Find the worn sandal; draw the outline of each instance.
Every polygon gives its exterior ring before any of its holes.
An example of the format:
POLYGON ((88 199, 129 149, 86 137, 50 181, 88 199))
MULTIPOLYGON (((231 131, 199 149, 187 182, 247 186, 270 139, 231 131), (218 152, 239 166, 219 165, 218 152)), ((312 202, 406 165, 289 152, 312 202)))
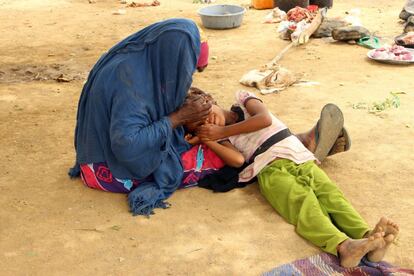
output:
POLYGON ((381 47, 381 45, 378 37, 372 36, 368 36, 360 38, 357 42, 358 45, 371 49, 377 49, 381 47))
POLYGON ((343 115, 339 107, 333 104, 328 104, 323 107, 320 117, 315 130, 316 147, 314 155, 321 162, 326 158, 336 141, 343 128, 344 120, 343 115))

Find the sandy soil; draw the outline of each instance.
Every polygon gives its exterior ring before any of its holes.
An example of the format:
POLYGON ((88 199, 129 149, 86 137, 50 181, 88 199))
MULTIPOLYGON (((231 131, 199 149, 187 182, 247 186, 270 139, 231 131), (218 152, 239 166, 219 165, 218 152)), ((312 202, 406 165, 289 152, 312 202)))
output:
MULTIPOLYGON (((206 190, 195 188, 176 192, 170 200, 173 206, 167 210, 160 210, 150 219, 130 216, 124 195, 104 193, 85 188, 79 180, 70 180, 66 174, 74 159, 73 134, 78 97, 88 71, 103 52, 122 38, 152 22, 171 17, 188 17, 200 22, 195 11, 202 6, 189 0, 162 1, 161 6, 153 8, 128 8, 125 15, 112 15, 113 11, 124 7, 116 0, 104 0, 90 5, 87 0, 0 0, 0 138, 1 155, 0 166, 0 275, 7 275, 226 275, 257 275, 281 264, 318 253, 319 250, 298 236, 291 225, 287 224, 263 199, 256 185, 224 194, 214 194, 206 190), (55 82, 60 73, 71 82, 55 82)), ((313 40, 308 45, 292 50, 280 63, 309 80, 320 82, 318 87, 294 87, 280 93, 261 97, 270 109, 296 131, 302 131, 312 127, 324 103, 333 102, 340 106, 345 114, 346 124, 353 138, 352 151, 329 158, 322 166, 338 184, 355 207, 372 226, 384 214, 401 224, 399 244, 391 248, 386 260, 400 266, 414 267, 414 182, 413 178, 414 146, 414 68, 382 65, 367 60, 365 48, 321 40, 313 40), (379 115, 368 114, 366 110, 352 109, 354 103, 382 101, 394 91, 403 91, 400 108, 387 110, 379 115)), ((230 105, 235 91, 242 88, 238 81, 242 74, 271 60, 287 44, 276 36, 275 26, 260 24, 267 11, 249 10, 240 28, 226 31, 206 30, 213 58, 206 72, 194 76, 195 85, 212 92, 224 106, 230 105)), ((402 31, 397 15, 404 1, 367 0, 358 2, 364 25, 388 40, 402 31)), ((329 16, 342 15, 357 2, 346 0, 335 2, 329 16)))

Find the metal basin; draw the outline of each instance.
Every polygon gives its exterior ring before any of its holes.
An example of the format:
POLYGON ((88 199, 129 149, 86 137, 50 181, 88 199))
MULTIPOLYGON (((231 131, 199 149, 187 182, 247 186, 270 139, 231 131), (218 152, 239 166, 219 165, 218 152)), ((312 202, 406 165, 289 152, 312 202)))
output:
POLYGON ((203 26, 207 28, 214 29, 227 29, 236 28, 240 26, 242 21, 245 10, 243 7, 235 5, 214 5, 212 6, 208 6, 200 9, 198 12, 201 18, 203 26))

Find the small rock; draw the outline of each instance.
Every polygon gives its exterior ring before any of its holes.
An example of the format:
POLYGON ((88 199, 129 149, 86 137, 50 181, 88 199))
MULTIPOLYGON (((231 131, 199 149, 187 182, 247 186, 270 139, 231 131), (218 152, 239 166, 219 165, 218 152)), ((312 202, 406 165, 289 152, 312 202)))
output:
POLYGON ((120 257, 118 258, 119 262, 123 262, 125 259, 126 258, 120 257))
POLYGON ((405 10, 404 8, 400 13, 399 16, 399 18, 405 21, 411 16, 412 16, 412 14, 406 11, 405 10))
POLYGON ((128 238, 131 240, 135 240, 135 238, 133 237, 128 238))
POLYGON ((414 15, 413 15, 408 18, 406 23, 404 27, 404 31, 405 33, 412 32, 414 31, 414 15))
POLYGON ((335 29, 332 32, 332 37, 336 40, 340 41, 344 41, 357 40, 363 37, 370 36, 370 34, 369 30, 361 26, 351 26, 347 27, 343 27, 335 29))
POLYGON ((211 56, 212 60, 217 60, 218 59, 217 56, 212 56, 212 58, 211 56))
POLYGON ((347 24, 345 21, 338 19, 329 18, 325 18, 320 26, 315 32, 315 33, 311 36, 315 38, 330 37, 332 36, 332 32, 333 30, 338 28, 347 26, 347 24))

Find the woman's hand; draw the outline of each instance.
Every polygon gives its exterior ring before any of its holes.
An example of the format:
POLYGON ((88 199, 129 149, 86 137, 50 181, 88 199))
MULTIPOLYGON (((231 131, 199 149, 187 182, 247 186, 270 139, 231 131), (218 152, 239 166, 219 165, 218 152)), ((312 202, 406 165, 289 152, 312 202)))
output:
POLYGON ((225 133, 225 127, 212 124, 204 124, 198 128, 196 133, 199 138, 204 142, 205 141, 215 141, 227 137, 225 133))
POLYGON ((189 123, 197 123, 201 124, 205 122, 209 115, 211 111, 211 107, 212 107, 211 103, 207 102, 200 96, 191 99, 187 99, 184 103, 182 107, 181 107, 176 111, 169 115, 173 128, 176 128, 177 126, 189 123))

